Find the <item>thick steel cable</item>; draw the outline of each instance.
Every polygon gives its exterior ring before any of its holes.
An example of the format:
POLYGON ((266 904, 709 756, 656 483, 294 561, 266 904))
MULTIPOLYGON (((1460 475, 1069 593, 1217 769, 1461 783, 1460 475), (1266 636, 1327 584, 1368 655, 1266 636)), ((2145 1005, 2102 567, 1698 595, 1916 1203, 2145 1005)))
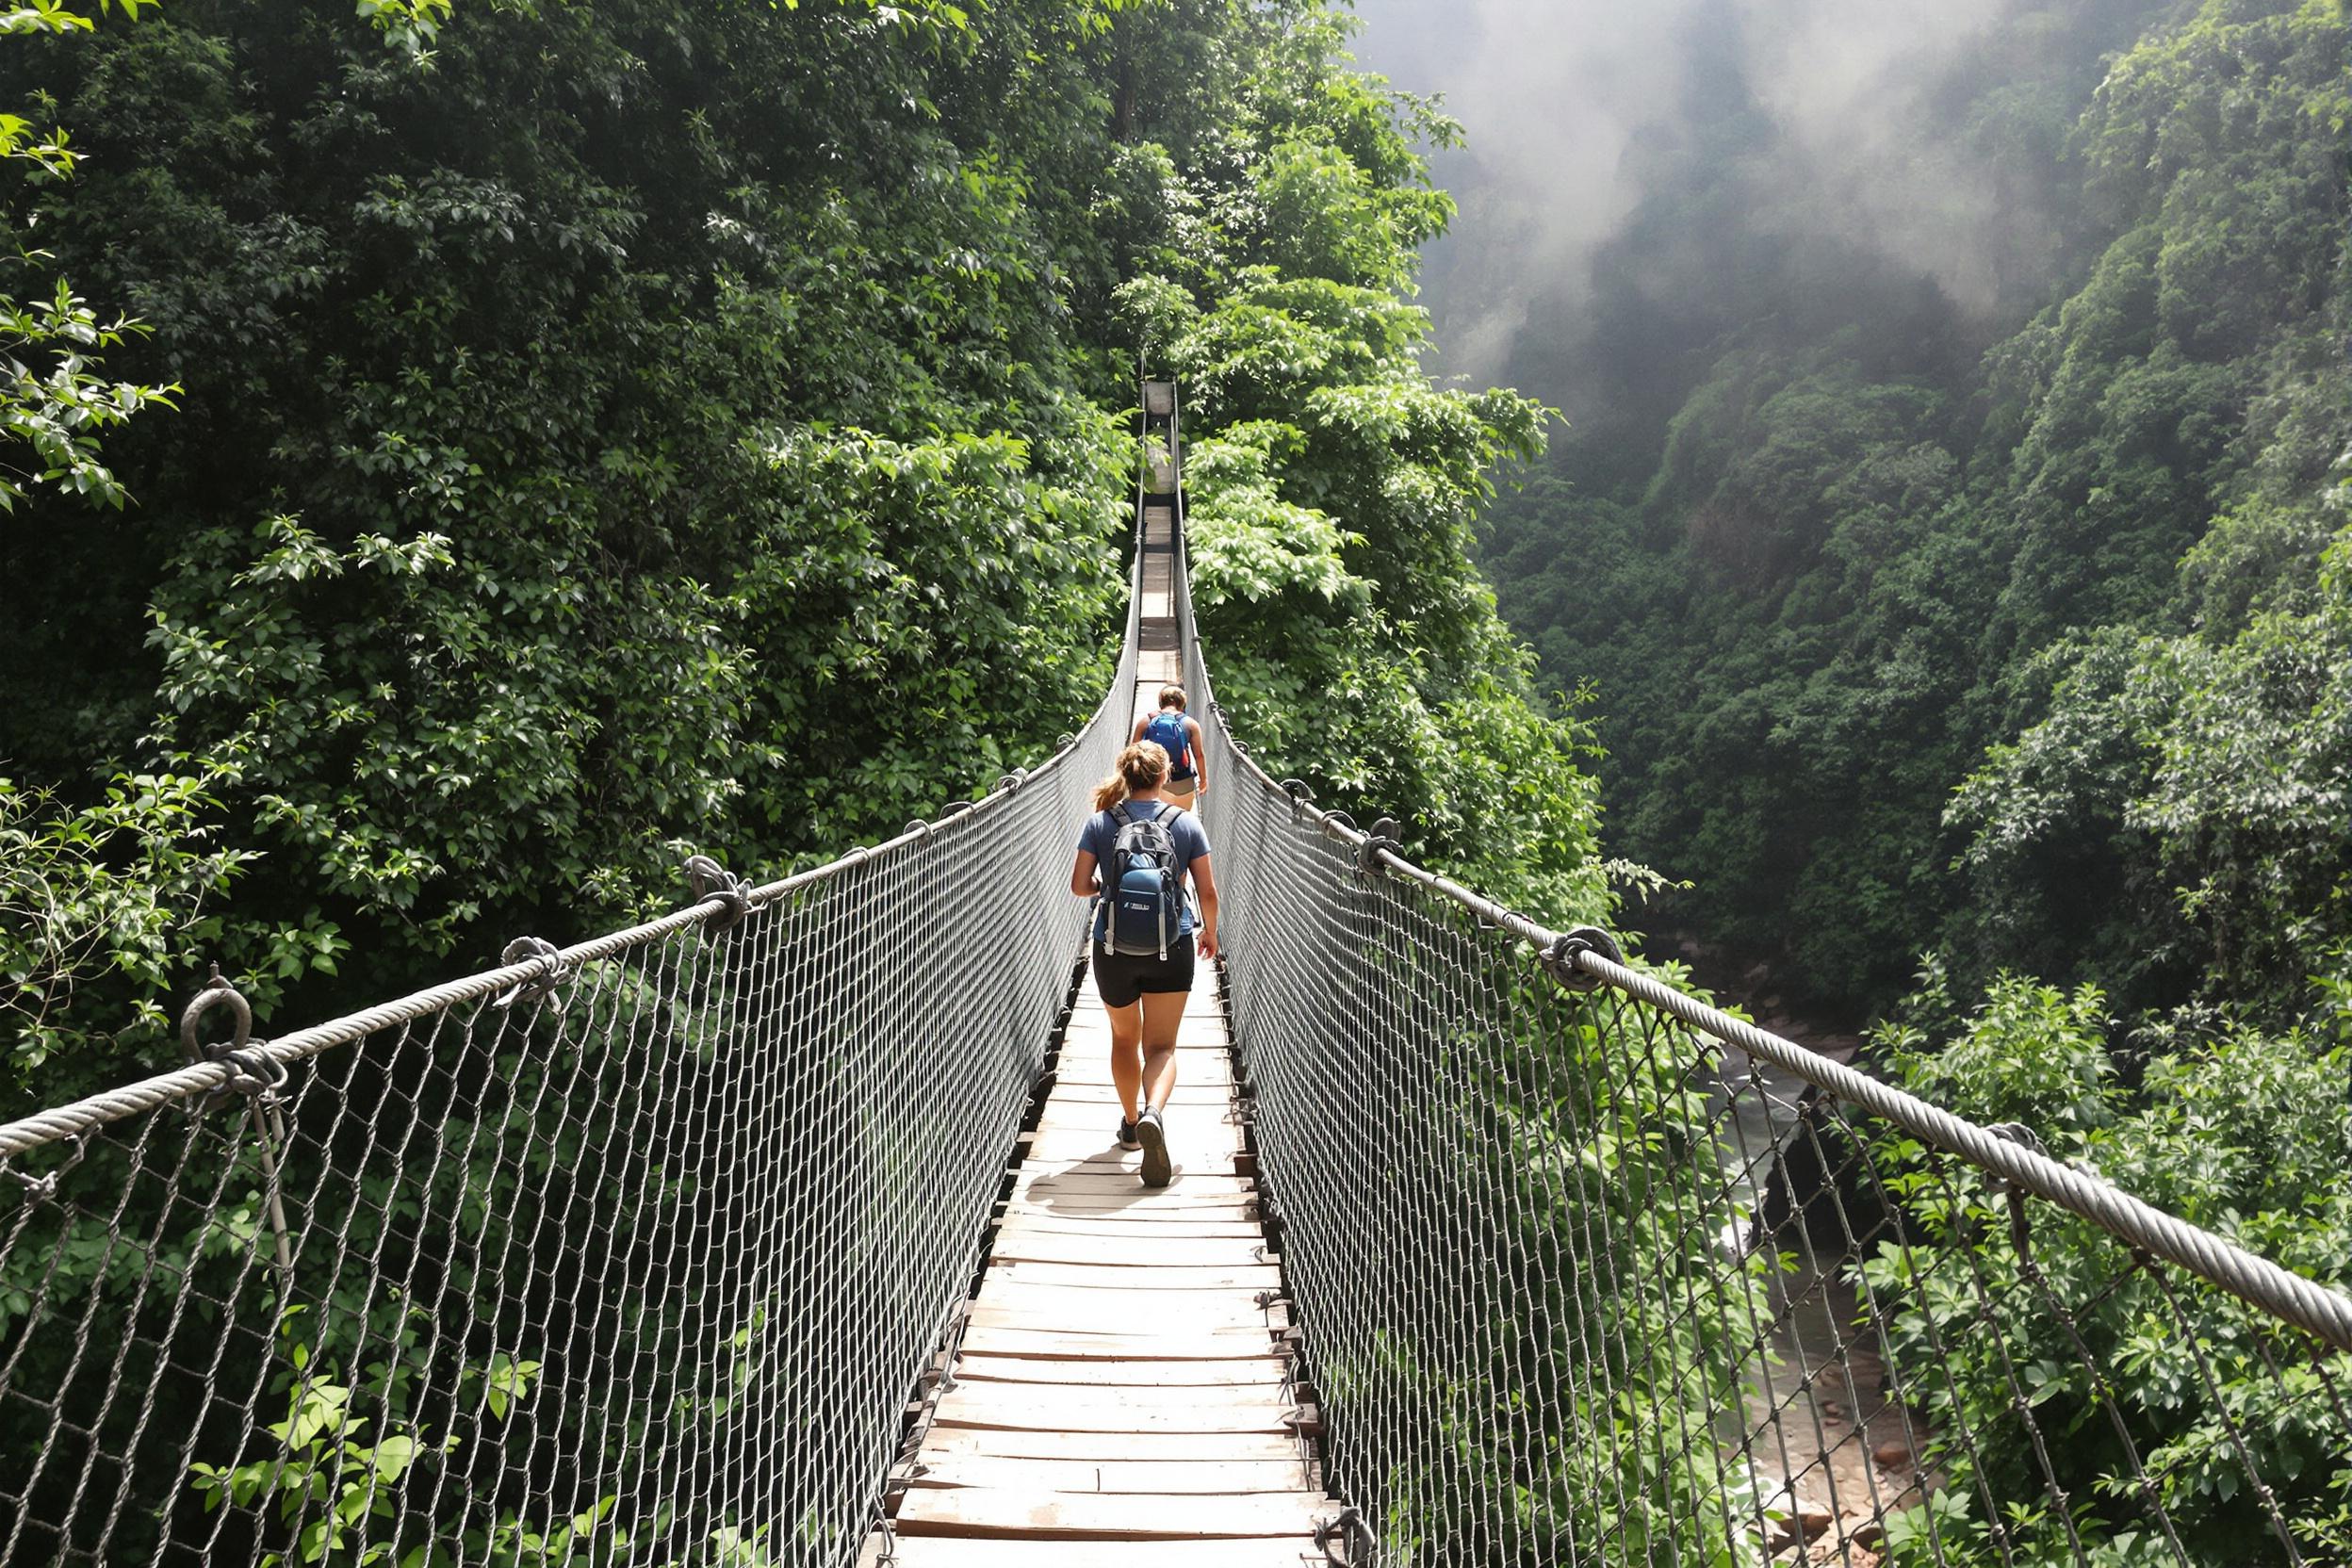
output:
MULTIPOLYGON (((2251 1520, 2295 1554, 2257 1447, 2237 1438, 2215 1369, 2199 1364, 2229 1439, 2129 1429, 2080 1324, 2148 1269, 2174 1267, 2336 1351, 2352 1350, 2352 1300, 2102 1181, 1713 1007, 1610 957, 1607 937, 1562 932, 1409 860, 1399 847, 1278 782, 1229 732, 1191 617, 1189 572, 1178 573, 1185 683, 1205 731, 1214 786, 1203 807, 1227 894, 1225 972, 1237 1047, 1257 1091, 1254 1125, 1312 1364, 1323 1369, 1333 1481, 1384 1533, 1380 1561, 1700 1560, 1777 1542, 1793 1549, 1797 1494, 1836 1505, 1824 1537, 1849 1560, 1892 1515, 1912 1510, 1915 1551, 1939 1563, 1961 1552, 1955 1524, 1920 1506, 1927 1482, 1836 1458, 1856 1446, 1945 1456, 1997 1561, 2082 1560, 2081 1446, 2047 1435, 2028 1365, 2081 1364, 2096 1417, 2115 1431, 2115 1494, 2181 1550, 2167 1478, 2201 1463, 2230 1471, 2263 1507, 2251 1520), (1579 1164, 1491 1180, 1482 1166, 1516 1158, 1494 1116, 1548 1120, 1571 1144, 1617 1090, 1553 1075, 1580 1052, 1680 1080, 1707 1107, 1660 1101, 1643 1125, 1676 1159, 1603 1178, 1579 1164), (1951 1174, 1974 1171, 2017 1207, 2022 1280, 1980 1257, 1966 1233, 1913 1217, 1888 1184, 1911 1159, 1954 1217, 1980 1201, 1951 1174), (2023 1252, 2034 1211, 2079 1217, 2114 1239, 2105 1284, 2069 1301, 2023 1252), (1414 1432, 1434 1430, 1537 1490, 1544 1474, 1583 1475, 1585 1505, 1533 1510, 1414 1432), (1745 1119, 1770 1069, 1807 1108, 1753 1146, 1745 1119), (1751 1250, 1793 1249, 1805 1270, 1757 1272, 1757 1250, 1705 1261, 1701 1237, 1735 1227, 1751 1250), (1447 1404, 1497 1355, 1492 1416, 1447 1404), (1725 1362, 1659 1353, 1690 1332, 1726 1334, 1725 1362), (1560 1364, 1541 1348, 1545 1318, 1573 1324, 1579 1358, 1560 1364), (1808 1158, 1821 1172, 1811 1197, 1772 1212, 1808 1158), (1744 1088, 1706 1065, 1725 1045, 1749 1060, 1744 1088), (1515 1078, 1530 1102, 1506 1106, 1469 1084, 1515 1078), (1657 1516, 1670 1472, 1690 1484, 1681 1517, 1657 1516), (1870 1441, 1823 1412, 1870 1407, 1870 1441), (1651 1196, 1613 1208, 1606 1185, 1631 1177, 1651 1196), (2005 1511, 2017 1501, 2043 1508, 2048 1538, 2005 1511), (1853 1303, 1800 1333, 1796 1317, 1833 1307, 1841 1291, 1853 1303), (1707 1045, 1694 1059, 1667 1037, 1686 1027, 1707 1045), (1979 1424, 1985 1409, 2015 1412, 2011 1428, 1979 1424), (1685 1259, 1644 1276, 1626 1263, 1685 1259), (1569 1225, 1543 1240, 1543 1211, 1569 1225), (1903 1154, 1898 1131, 1934 1152, 1903 1154), (1555 1261, 1513 1258, 1542 1243, 1555 1261), (1725 1406, 1726 1373, 1746 1392, 1725 1406), (1457 1272, 1456 1253, 1490 1272, 1457 1272)), ((2343 1413, 2267 1358, 2248 1375, 2267 1387, 2281 1430, 2305 1426, 2352 1451, 2343 1413)), ((2231 1332, 2217 1296, 2171 1291, 2125 1309, 2174 1339, 2231 1332)))

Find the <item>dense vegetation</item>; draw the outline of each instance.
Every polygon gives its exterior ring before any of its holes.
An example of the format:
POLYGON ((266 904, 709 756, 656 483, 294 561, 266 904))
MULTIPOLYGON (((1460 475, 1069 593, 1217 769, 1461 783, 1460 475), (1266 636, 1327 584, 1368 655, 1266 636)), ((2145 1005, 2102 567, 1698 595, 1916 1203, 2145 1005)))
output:
POLYGON ((2346 273, 2346 23, 2332 4, 2101 3, 2019 8, 1919 94, 1927 139, 1957 147, 2001 194, 2010 264, 1992 304, 1966 306, 1883 248, 1777 220, 1775 122, 1726 69, 1696 71, 1688 144, 1652 154, 1643 205, 1594 261, 1591 318, 1538 318, 1520 342, 1518 369, 1541 385, 1571 372, 1593 380, 1592 415, 1526 493, 1502 504, 1489 556, 1510 617, 1535 642, 1553 679, 1597 689, 1623 850, 1698 887, 1662 915, 1828 1005, 1861 1012, 1892 1001, 1921 950, 1944 948, 1965 985, 2007 967, 2104 985, 2132 1009, 2207 994, 2295 1007, 2316 957, 2343 934, 2347 844, 2331 792, 2344 775, 2339 573, 2323 560, 2344 519, 2336 466, 2352 420, 2352 276, 2346 273))
MULTIPOLYGON (((1693 99, 1640 149, 1644 201, 1593 260, 1591 308, 1535 312, 1515 365, 1538 387, 1575 380, 1587 419, 1497 512, 1488 553, 1504 608, 1556 681, 1594 690, 1621 849, 1694 885, 1655 907, 1655 925, 1769 969, 1786 996, 1836 1017, 1879 1016, 1877 1065, 1934 1102, 1983 1122, 2022 1123, 2065 1158, 2315 1278, 2352 1282, 2352 1107, 2344 1099, 2352 936, 2352 19, 2328 0, 2101 0, 2011 8, 1906 99, 1923 140, 1952 150, 2001 199, 1990 290, 1964 302, 1892 244, 1789 220, 1780 127, 1720 39, 1694 41, 1693 99)), ((1916 1143, 1881 1135, 1870 1151, 1913 1241, 1862 1257, 1945 1488, 1889 1535, 1898 1561, 2269 1561, 2278 1527, 2331 1561, 2352 1549, 2352 1485, 2340 1422, 2310 1367, 2273 1355, 2275 1328, 2212 1291, 2167 1293, 2097 1228, 2041 1211, 2028 1261, 1989 1185, 1951 1179, 1916 1143), (1986 1335, 1970 1291, 1932 1282, 1956 1257, 2006 1309, 1986 1335), (2180 1544, 2149 1524, 2159 1501, 2180 1544)))
MULTIPOLYGON (((1494 460, 1536 449, 1527 404, 1430 391, 1413 361, 1413 247, 1451 211, 1406 139, 1417 111, 1339 69, 1321 8, 1093 0, 993 6, 680 8, 649 0, 379 10, 376 27, 286 0, 196 0, 8 43, 6 94, 69 130, 75 171, 19 156, 8 197, 27 299, 58 286, 133 318, 76 368, 129 422, 80 420, 79 470, 25 462, 0 555, 17 612, 0 630, 0 939, 14 1097, 56 1097, 158 1058, 155 1005, 218 958, 275 1019, 383 994, 490 956, 518 931, 576 936, 669 900, 685 846, 748 867, 826 858, 1031 760, 1097 700, 1121 606, 1126 406, 1139 341, 1197 380, 1190 406, 1228 436, 1203 463, 1296 518, 1392 497, 1317 546, 1332 594, 1278 610, 1291 583, 1211 573, 1233 697, 1268 728, 1273 759, 1344 800, 1408 779, 1442 856, 1485 815, 1517 825, 1475 842, 1478 862, 1533 896, 1592 903, 1591 793, 1573 736, 1531 718, 1519 662, 1459 546, 1494 460), (1290 732, 1276 656, 1312 633, 1331 689, 1363 691, 1379 733, 1331 720, 1290 732)), ((1205 554, 1297 543, 1213 502, 1205 554)))

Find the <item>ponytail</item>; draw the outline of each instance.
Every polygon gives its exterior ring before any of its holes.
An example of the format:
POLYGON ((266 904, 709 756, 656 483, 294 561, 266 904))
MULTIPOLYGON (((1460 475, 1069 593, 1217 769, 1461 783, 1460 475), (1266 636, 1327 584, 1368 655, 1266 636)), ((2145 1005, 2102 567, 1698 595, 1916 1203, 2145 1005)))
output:
POLYGON ((1167 777, 1171 765, 1168 752, 1155 742, 1145 741, 1129 745, 1118 755, 1117 772, 1105 777, 1094 790, 1093 806, 1096 811, 1111 810, 1136 792, 1157 788, 1167 777))

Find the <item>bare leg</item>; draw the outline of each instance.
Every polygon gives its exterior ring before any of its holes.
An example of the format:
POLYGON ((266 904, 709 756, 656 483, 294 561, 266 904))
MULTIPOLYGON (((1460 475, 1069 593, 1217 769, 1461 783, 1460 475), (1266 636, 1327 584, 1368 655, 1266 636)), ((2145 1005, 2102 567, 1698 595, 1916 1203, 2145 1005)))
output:
POLYGON ((1125 1119, 1133 1122, 1140 1113, 1138 1100, 1143 1074, 1143 1066, 1138 1045, 1142 1025, 1142 1007, 1138 1004, 1105 1008, 1112 1034, 1110 1063, 1113 1079, 1125 1119))
POLYGON ((1155 1110, 1164 1107, 1176 1083, 1176 1038, 1187 998, 1184 991, 1168 992, 1145 992, 1141 999, 1142 1086, 1145 1102, 1155 1110))

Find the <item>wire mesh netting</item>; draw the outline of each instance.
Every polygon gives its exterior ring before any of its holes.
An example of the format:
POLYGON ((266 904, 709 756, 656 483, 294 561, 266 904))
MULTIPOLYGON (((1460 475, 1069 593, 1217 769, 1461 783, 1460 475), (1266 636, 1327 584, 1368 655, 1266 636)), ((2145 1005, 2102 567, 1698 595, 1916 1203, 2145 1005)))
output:
MULTIPOLYGON (((1213 703, 1198 700, 1219 785, 1203 805, 1223 890, 1228 996, 1277 1233, 1328 1424, 1328 1477, 1361 1515, 1360 1559, 1394 1564, 1852 1563, 2186 1565, 2352 1562, 2352 1306, 2020 1149, 2021 1128, 1962 1135, 2087 1194, 2063 1208, 1921 1134, 1951 1135, 1923 1105, 1878 1115, 1841 1094, 1905 1099, 1609 962, 1606 937, 1575 944, 1383 853, 1351 824, 1292 798, 1230 743, 1213 703), (2267 1311, 2155 1254, 2165 1247, 2272 1303, 2267 1311), (2120 1206, 2155 1238, 2138 1245, 2084 1216, 2120 1206)), ((1200 647, 1187 634, 1187 683, 1199 700, 1211 693, 1200 647)))
MULTIPOLYGON (((887 844, 764 890, 728 889, 692 911, 263 1045, 247 1045, 167 1079, 0 1129, 10 1193, 0 1191, 0 1562, 845 1563, 872 1520, 911 1390, 977 1269, 980 1233, 1080 946, 1083 912, 1065 889, 1074 825, 1122 738, 1123 708, 1111 699, 1051 765, 887 844), (985 954, 939 908, 1032 911, 991 926, 985 954)), ((1115 694, 1131 689, 1133 611, 1115 694)))

